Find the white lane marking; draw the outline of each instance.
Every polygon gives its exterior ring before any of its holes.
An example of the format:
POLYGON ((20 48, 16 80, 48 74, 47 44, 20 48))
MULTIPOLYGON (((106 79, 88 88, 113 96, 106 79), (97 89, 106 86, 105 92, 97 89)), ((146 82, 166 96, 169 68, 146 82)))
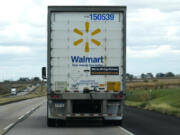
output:
POLYGON ((134 135, 134 134, 125 129, 126 128, 119 127, 119 128, 129 135, 134 135))
MULTIPOLYGON (((4 130, 8 130, 10 128, 14 125, 16 124, 14 123, 12 123, 10 124, 4 128, 4 130)), ((27 111, 26 114, 28 114, 34 110, 35 109, 39 107, 41 105, 43 104, 38 105, 36 108, 33 107, 31 111, 27 111)), ((18 118, 19 120, 23 118, 25 115, 23 115, 18 118)))
POLYGON ((4 128, 5 130, 9 129, 13 124, 14 126, 14 123, 12 123, 10 124, 4 128))
POLYGON ((25 116, 23 115, 18 118, 19 119, 21 119, 25 116))
POLYGON ((30 113, 30 111, 27 111, 26 114, 30 113))
POLYGON ((30 113, 39 107, 41 104, 39 105, 34 108, 34 107, 30 110, 25 113, 28 114, 30 113))
MULTIPOLYGON (((26 114, 28 114, 32 112, 32 111, 36 109, 36 108, 33 107, 31 110, 26 112, 26 114)), ((25 115, 23 115, 18 118, 18 119, 22 119, 25 115)))

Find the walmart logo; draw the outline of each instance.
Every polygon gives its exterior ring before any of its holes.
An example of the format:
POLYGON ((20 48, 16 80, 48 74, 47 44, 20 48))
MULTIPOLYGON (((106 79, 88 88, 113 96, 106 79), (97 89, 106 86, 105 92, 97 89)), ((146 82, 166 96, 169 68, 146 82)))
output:
MULTIPOLYGON (((93 42, 96 46, 100 46, 101 43, 95 39, 93 37, 91 40, 92 44, 93 42)), ((89 52, 89 43, 86 38, 85 46, 85 50, 83 51, 88 52, 89 52)), ((84 39, 82 38, 80 39, 78 39, 78 40, 74 42, 74 46, 76 46, 83 42, 84 39)), ((102 31, 98 28, 92 32, 91 35, 92 36, 93 36, 101 32, 102 31)), ((74 32, 77 34, 82 36, 85 34, 79 30, 76 28, 75 27, 74 32)), ((90 26, 89 22, 85 22, 85 30, 87 34, 89 31, 89 24, 90 26)))

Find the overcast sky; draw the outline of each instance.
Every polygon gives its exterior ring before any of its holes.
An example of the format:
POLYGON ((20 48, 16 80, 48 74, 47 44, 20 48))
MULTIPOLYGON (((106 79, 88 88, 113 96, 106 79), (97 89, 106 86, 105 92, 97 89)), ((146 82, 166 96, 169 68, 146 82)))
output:
POLYGON ((154 74, 161 72, 165 73, 171 71, 179 75, 180 73, 180 7, 179 9, 180 1, 178 0, 128 0, 85 0, 46 0, 48 1, 40 0, 0 0, 0 72, 0 80, 10 79, 14 80, 20 77, 30 77, 37 76, 41 77, 41 67, 46 65, 46 27, 47 5, 103 5, 126 5, 127 7, 127 72, 132 74, 139 75, 142 73, 152 72, 154 74))

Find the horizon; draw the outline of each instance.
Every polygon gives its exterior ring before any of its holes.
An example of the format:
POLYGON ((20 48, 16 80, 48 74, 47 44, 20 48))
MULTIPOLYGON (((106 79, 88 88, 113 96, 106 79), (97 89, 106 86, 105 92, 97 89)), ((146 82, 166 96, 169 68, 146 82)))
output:
MULTIPOLYGON (((161 0, 157 1, 153 0, 144 2, 140 0, 135 1, 125 0, 118 1, 114 0, 103 0, 103 5, 123 5, 127 6, 127 46, 127 72, 136 76, 145 73, 151 73, 154 75, 158 73, 164 73, 171 72, 175 74, 180 74, 180 45, 179 47, 180 41, 179 37, 180 35, 180 11, 178 6, 180 1, 176 0, 170 2, 167 0, 161 0)), ((70 2, 73 5, 101 5, 101 1, 91 0, 86 1, 80 0, 69 0, 65 1, 53 0, 29 0, 25 1, 21 0, 13 1, 8 0, 1 2, 0 9, 1 10, 0 15, 0 54, 1 58, 0 71, 0 81, 5 80, 16 80, 21 77, 29 77, 27 78, 37 77, 41 78, 41 67, 47 67, 47 45, 46 40, 47 32, 46 33, 47 26, 47 6, 50 5, 69 5, 70 2), (9 12, 3 13, 8 9, 9 12)))

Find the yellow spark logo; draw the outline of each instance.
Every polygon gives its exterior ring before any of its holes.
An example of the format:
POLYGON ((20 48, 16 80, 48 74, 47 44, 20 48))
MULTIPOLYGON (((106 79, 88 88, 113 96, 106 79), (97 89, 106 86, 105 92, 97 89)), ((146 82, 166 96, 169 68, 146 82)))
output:
MULTIPOLYGON (((101 43, 95 39, 92 38, 91 41, 93 43, 97 46, 100 46, 101 43)), ((101 32, 102 31, 98 28, 92 32, 91 35, 93 36, 101 32)), ((89 52, 89 43, 87 40, 85 43, 85 50, 83 51, 88 52, 89 52)), ((81 39, 83 38, 79 39, 76 41, 74 41, 74 46, 76 46, 80 44, 82 41, 83 43, 83 39, 81 39)), ((89 31, 89 22, 85 22, 85 30, 87 34, 89 31)), ((75 33, 81 36, 83 36, 83 32, 82 32, 76 28, 74 30, 75 33)))

